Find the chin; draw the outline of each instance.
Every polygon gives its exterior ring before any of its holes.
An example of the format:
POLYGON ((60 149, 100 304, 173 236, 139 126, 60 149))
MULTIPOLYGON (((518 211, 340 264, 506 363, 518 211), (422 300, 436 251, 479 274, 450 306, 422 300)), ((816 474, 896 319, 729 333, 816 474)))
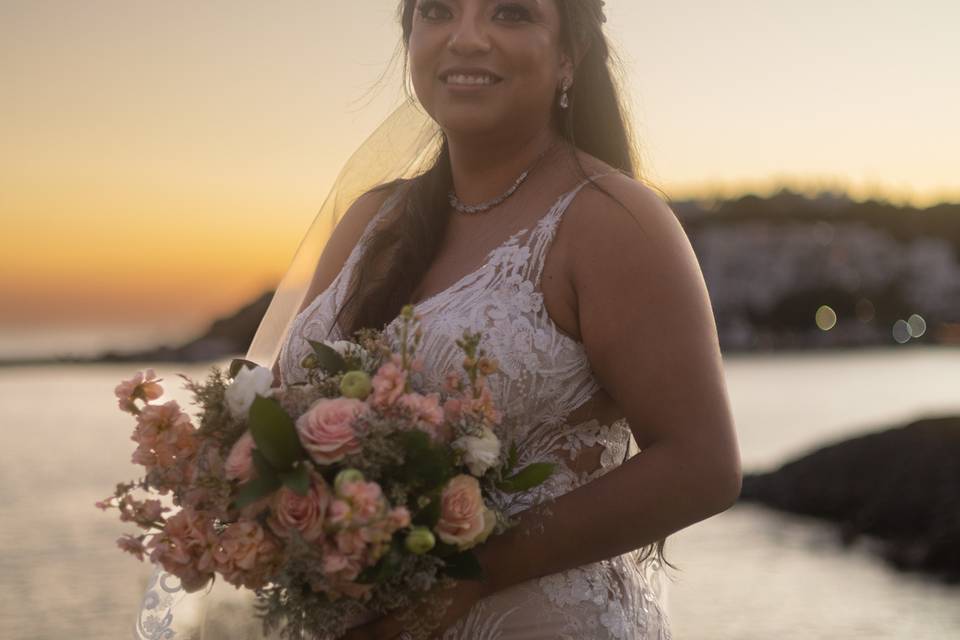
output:
POLYGON ((502 132, 508 125, 507 120, 501 117, 490 108, 476 107, 459 107, 445 108, 430 114, 442 129, 450 133, 465 135, 478 135, 502 132))

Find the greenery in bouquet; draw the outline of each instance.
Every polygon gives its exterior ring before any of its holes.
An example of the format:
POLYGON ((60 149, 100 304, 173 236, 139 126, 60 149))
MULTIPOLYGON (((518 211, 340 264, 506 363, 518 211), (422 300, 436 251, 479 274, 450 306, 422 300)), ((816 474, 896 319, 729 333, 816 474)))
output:
POLYGON ((471 549, 514 524, 496 507, 498 494, 528 490, 546 480, 554 469, 547 463, 535 463, 518 470, 516 446, 503 446, 502 419, 486 381, 498 368, 480 347, 480 335, 467 332, 456 343, 463 353, 462 371, 446 372, 442 390, 427 392, 413 383, 425 365, 417 353, 422 337, 419 319, 408 305, 396 330, 399 352, 393 352, 383 334, 369 329, 356 333, 354 341, 310 342, 313 352, 302 361, 306 381, 274 389, 272 371, 248 361, 235 360, 227 373, 214 366, 205 384, 182 375, 200 408, 197 427, 175 401, 152 405, 164 392, 152 369, 116 386, 119 408, 136 416, 134 463, 144 466, 144 478, 118 485, 113 496, 96 504, 103 509, 118 508, 121 520, 134 523, 147 533, 123 536, 117 544, 143 561, 145 555, 179 578, 186 591, 200 591, 218 576, 236 587, 254 590, 265 633, 280 630, 286 638, 334 638, 365 617, 412 605, 441 580, 481 578, 481 568, 471 549))

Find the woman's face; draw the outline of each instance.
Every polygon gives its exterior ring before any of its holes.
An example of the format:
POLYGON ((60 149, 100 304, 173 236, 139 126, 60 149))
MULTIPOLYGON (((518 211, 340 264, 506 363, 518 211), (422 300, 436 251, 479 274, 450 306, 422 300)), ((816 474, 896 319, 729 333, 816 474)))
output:
POLYGON ((569 58, 560 48, 560 17, 554 0, 416 0, 409 45, 410 69, 415 92, 427 112, 445 131, 470 134, 507 135, 515 131, 531 131, 548 123, 562 78, 572 80, 573 70, 569 58))

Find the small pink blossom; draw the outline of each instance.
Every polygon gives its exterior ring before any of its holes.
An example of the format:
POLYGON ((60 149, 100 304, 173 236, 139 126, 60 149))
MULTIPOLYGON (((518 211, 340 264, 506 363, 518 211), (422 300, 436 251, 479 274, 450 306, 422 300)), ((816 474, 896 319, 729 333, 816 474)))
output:
POLYGON ((254 589, 264 586, 278 567, 281 559, 279 546, 262 526, 256 521, 242 520, 229 525, 220 538, 220 546, 215 553, 218 570, 223 574, 226 581, 234 585, 254 589))
POLYGON ((403 506, 399 506, 392 509, 389 513, 390 524, 394 530, 405 528, 411 525, 411 515, 408 509, 403 506))
POLYGON ((445 391, 450 394, 461 392, 464 384, 462 375, 458 372, 453 371, 446 373, 444 384, 445 391))
POLYGON ((236 480, 242 483, 248 482, 253 477, 253 463, 252 452, 256 447, 254 439, 250 431, 246 431, 234 444, 226 460, 224 468, 225 476, 231 480, 236 480))
POLYGON ((134 401, 138 399, 147 402, 157 399, 163 395, 163 388, 159 383, 162 379, 157 378, 154 369, 147 369, 146 372, 137 372, 132 379, 123 381, 115 387, 114 392, 118 399, 118 405, 121 410, 136 414, 138 410, 134 401))
POLYGON ((388 407, 397 402, 405 390, 407 381, 407 372, 393 359, 381 365, 372 380, 373 392, 370 398, 373 405, 380 407, 388 407))
POLYGON ((398 404, 408 410, 415 420, 421 420, 436 425, 442 423, 443 419, 442 409, 439 404, 439 394, 435 393, 425 396, 415 392, 402 394, 398 400, 398 404))
POLYGON ((139 445, 132 459, 136 463, 143 464, 149 470, 153 467, 170 467, 177 461, 187 458, 197 450, 198 446, 195 427, 191 424, 189 416, 181 410, 177 402, 173 400, 161 405, 146 405, 137 416, 137 425, 131 439, 139 445))
POLYGON ((139 560, 143 561, 146 548, 143 542, 143 536, 135 537, 126 533, 125 535, 117 539, 117 544, 120 549, 133 555, 139 560))
POLYGON ((375 482, 354 481, 345 483, 340 487, 339 496, 350 503, 352 519, 367 522, 382 515, 385 511, 386 504, 380 485, 375 482))
POLYGON ((218 542, 209 517, 186 506, 181 511, 167 519, 162 532, 154 536, 146 546, 151 549, 151 561, 160 564, 165 570, 179 578, 185 591, 194 592, 204 587, 213 576, 215 564, 214 557, 218 542))

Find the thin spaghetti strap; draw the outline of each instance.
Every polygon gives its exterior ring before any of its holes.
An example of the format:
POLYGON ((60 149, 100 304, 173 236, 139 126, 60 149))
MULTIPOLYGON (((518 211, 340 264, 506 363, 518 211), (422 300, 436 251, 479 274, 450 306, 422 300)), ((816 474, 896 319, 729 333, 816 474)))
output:
POLYGON ((583 180, 559 199, 555 206, 537 227, 530 243, 530 260, 528 264, 528 277, 538 290, 546 257, 563 215, 582 188, 597 178, 619 172, 615 170, 608 172, 595 174, 583 180))

